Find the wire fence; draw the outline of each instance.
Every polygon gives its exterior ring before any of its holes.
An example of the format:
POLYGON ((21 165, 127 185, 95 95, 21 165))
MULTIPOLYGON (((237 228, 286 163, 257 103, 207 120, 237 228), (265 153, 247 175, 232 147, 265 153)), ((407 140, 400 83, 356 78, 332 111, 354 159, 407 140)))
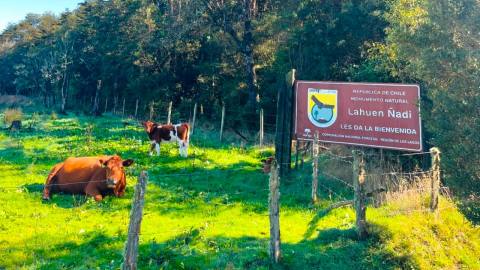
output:
MULTIPOLYGON (((407 172, 403 171, 383 171, 387 166, 380 168, 379 172, 373 170, 372 166, 368 163, 368 159, 376 160, 382 156, 378 153, 366 153, 367 165, 367 171, 364 175, 368 181, 376 177, 383 179, 385 185, 380 188, 373 188, 370 193, 371 198, 378 194, 392 194, 387 200, 395 201, 395 194, 402 199, 410 192, 418 195, 419 200, 405 206, 400 204, 395 208, 390 208, 386 206, 384 210, 376 211, 377 215, 391 217, 399 215, 408 215, 414 213, 430 213, 431 211, 422 199, 428 196, 431 189, 426 182, 434 170, 428 170, 407 172), (422 186, 417 185, 419 181, 425 185, 422 186)), ((346 154, 336 153, 326 147, 318 156, 324 166, 320 166, 318 173, 321 177, 318 185, 321 189, 320 193, 329 197, 332 202, 352 200, 355 195, 355 187, 353 183, 353 172, 354 156, 346 154), (349 175, 348 179, 345 175, 349 175), (330 163, 335 163, 335 166, 330 163)), ((260 167, 249 165, 234 168, 228 167, 215 167, 208 171, 196 166, 194 157, 191 164, 190 171, 178 173, 156 173, 151 175, 150 185, 158 183, 160 179, 186 177, 190 178, 195 177, 209 178, 208 176, 241 172, 259 171, 260 167)), ((207 219, 201 222, 193 223, 181 228, 163 228, 158 232, 137 233, 140 236, 151 237, 162 237, 177 233, 186 234, 191 233, 192 229, 203 229, 209 226, 227 226, 233 224, 233 220, 223 221, 207 219)), ((301 150, 303 156, 307 156, 304 167, 299 169, 297 177, 301 178, 303 183, 307 183, 310 178, 308 171, 312 161, 307 152, 312 145, 305 143, 301 150)), ((35 221, 33 228, 33 235, 39 235, 42 216, 39 209, 35 209, 33 217, 35 221)), ((429 155, 433 152, 428 152, 392 155, 391 159, 420 155, 429 155)), ((451 195, 448 187, 440 186, 440 193, 446 200, 451 200, 451 195)), ((85 184, 93 181, 83 181, 74 183, 54 183, 47 186, 59 186, 85 184)), ((24 186, 0 186, 0 190, 4 191, 24 189, 24 186)), ((34 237, 34 241, 24 245, 43 247, 44 243, 39 243, 40 238, 34 237)), ((439 206, 439 212, 453 208, 453 203, 439 206)), ((128 225, 128 216, 124 215, 121 219, 124 226, 128 225)), ((192 145, 196 156, 201 151, 198 145, 192 145)), ((150 214, 155 213, 147 208, 144 215, 147 221, 150 214)), ((71 232, 74 234, 89 237, 88 232, 71 232)), ((255 215, 266 218, 268 214, 256 213, 255 215)), ((258 220, 251 219, 252 225, 257 225, 258 220)), ((268 188, 261 188, 256 191, 268 191, 268 188)), ((290 166, 295 162, 293 160, 285 164, 290 166)), ((104 182, 107 180, 98 180, 92 182, 104 182)), ((43 184, 38 183, 39 187, 44 188, 43 184)), ((127 235, 122 232, 122 236, 127 235)))

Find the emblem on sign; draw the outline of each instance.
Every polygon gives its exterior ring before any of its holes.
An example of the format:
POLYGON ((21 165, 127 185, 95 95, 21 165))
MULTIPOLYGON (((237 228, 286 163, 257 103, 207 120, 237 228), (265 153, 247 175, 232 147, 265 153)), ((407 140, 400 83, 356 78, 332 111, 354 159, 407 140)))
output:
POLYGON ((338 108, 337 107, 337 90, 318 89, 308 88, 308 117, 311 123, 316 126, 322 128, 331 126, 336 121, 338 108))

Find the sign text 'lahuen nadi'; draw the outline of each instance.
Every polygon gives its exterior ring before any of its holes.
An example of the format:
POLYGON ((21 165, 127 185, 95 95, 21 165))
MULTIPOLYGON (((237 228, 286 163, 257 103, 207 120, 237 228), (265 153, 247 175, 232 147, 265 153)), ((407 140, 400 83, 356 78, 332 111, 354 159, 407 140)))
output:
POLYGON ((295 136, 301 140, 312 140, 317 131, 321 141, 327 142, 413 151, 422 151, 422 142, 421 121, 419 111, 419 85, 397 84, 355 83, 325 82, 297 81, 295 85, 296 96, 295 119, 295 136))

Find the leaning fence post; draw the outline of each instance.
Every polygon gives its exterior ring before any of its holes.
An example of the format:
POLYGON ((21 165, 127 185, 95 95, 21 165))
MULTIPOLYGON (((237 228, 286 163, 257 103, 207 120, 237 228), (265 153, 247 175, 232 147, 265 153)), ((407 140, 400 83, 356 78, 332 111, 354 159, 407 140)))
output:
POLYGON ((171 117, 172 105, 172 101, 169 102, 169 103, 167 115, 167 124, 171 124, 171 117))
POLYGON ((124 260, 122 266, 122 270, 133 270, 137 269, 138 250, 140 229, 141 225, 143 208, 144 204, 144 199, 148 177, 148 172, 142 171, 138 178, 138 182, 135 188, 134 199, 132 204, 132 208, 130 214, 130 220, 127 238, 124 251, 124 260))
POLYGON ((435 147, 434 147, 430 149, 431 157, 431 193, 430 210, 433 212, 437 212, 438 210, 439 195, 440 181, 440 153, 441 153, 439 149, 435 147))
POLYGON ((318 183, 318 171, 319 141, 319 135, 317 131, 314 136, 314 139, 312 149, 313 155, 312 170, 313 168, 312 175, 312 193, 311 195, 312 203, 316 203, 318 199, 317 197, 318 183))
POLYGON ((281 244, 280 237, 279 211, 279 199, 280 195, 279 188, 280 184, 279 177, 279 168, 275 159, 272 160, 271 166, 269 182, 269 188, 270 192, 269 197, 269 209, 270 231, 270 258, 274 263, 278 263, 281 256, 281 252, 280 245, 281 244))
POLYGON ((366 206, 365 183, 365 167, 364 154, 362 151, 354 150, 352 152, 354 160, 353 161, 353 172, 354 194, 354 203, 356 214, 356 224, 357 232, 359 239, 365 239, 368 235, 366 227, 366 206))
POLYGON ((221 123, 220 130, 220 141, 222 141, 223 137, 224 122, 225 114, 225 105, 223 102, 222 107, 221 123))

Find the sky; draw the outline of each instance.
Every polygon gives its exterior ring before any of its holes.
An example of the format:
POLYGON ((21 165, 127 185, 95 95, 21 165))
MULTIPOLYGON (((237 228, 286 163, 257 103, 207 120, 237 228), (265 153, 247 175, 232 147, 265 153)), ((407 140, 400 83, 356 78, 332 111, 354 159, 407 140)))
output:
POLYGON ((9 23, 15 23, 23 19, 27 13, 35 13, 42 14, 48 11, 50 11, 58 15, 59 14, 67 9, 72 10, 76 8, 78 3, 85 2, 82 0, 0 0, 0 33, 4 30, 9 23))

